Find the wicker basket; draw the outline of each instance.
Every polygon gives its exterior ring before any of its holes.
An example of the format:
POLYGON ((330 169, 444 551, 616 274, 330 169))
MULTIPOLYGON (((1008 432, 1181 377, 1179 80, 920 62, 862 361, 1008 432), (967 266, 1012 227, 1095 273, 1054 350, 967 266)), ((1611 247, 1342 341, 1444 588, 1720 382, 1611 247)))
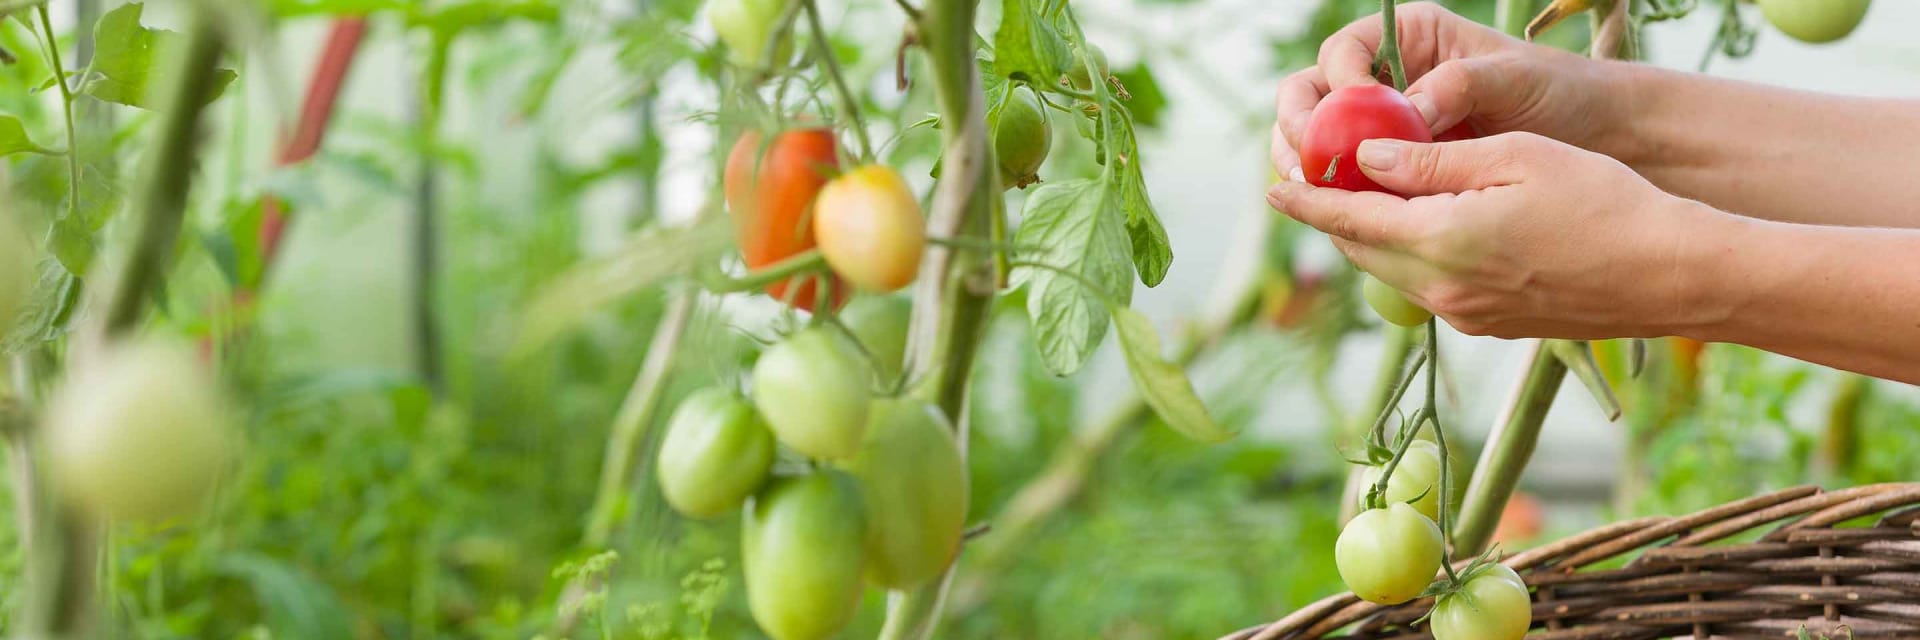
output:
MULTIPOLYGON (((1504 559, 1535 589, 1531 640, 1632 640, 1662 638, 1793 638, 1802 626, 1811 633, 1860 638, 1920 638, 1920 506, 1920 483, 1872 485, 1829 492, 1805 486, 1751 498, 1680 517, 1648 517, 1605 526, 1504 559), (1592 565, 1645 548, 1621 569, 1589 569, 1592 565), (1709 544, 1770 527, 1756 542, 1709 544), (1838 527, 1834 525, 1879 514, 1870 526, 1838 527)), ((1232 633, 1221 640, 1402 639, 1432 638, 1426 629, 1410 625, 1432 605, 1427 599, 1390 607, 1364 602, 1349 593, 1322 599, 1278 621, 1232 633)))

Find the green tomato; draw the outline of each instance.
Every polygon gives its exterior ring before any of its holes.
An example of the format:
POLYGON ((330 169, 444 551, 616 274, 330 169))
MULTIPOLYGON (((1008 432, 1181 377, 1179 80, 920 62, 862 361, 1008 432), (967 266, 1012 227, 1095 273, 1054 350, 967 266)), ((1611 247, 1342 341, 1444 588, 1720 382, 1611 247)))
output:
POLYGON ((877 373, 885 380, 890 381, 898 377, 904 363, 912 306, 911 298, 904 295, 864 296, 855 299, 840 311, 839 318, 854 335, 872 359, 877 373))
POLYGON ((1337 569, 1346 585, 1359 597, 1370 602, 1391 605, 1406 602, 1418 596, 1434 579, 1441 566, 1444 544, 1441 532, 1435 522, 1405 503, 1394 503, 1382 509, 1370 509, 1358 515, 1346 525, 1336 540, 1335 557, 1337 569))
POLYGON ((934 406, 910 398, 881 398, 874 402, 861 452, 845 466, 861 483, 865 503, 869 510, 869 525, 865 536, 866 574, 870 582, 893 589, 908 589, 926 584, 948 566, 959 550, 968 506, 967 471, 950 424, 934 406))
POLYGON ((776 451, 774 438, 762 418, 746 400, 727 390, 716 387, 698 391, 683 400, 668 422, 658 455, 657 478, 666 501, 680 513, 693 518, 712 518, 738 509, 746 499, 763 485, 772 468, 776 451))
POLYGON ((1421 325, 1433 317, 1430 312, 1407 299, 1404 294, 1369 274, 1363 277, 1363 296, 1370 307, 1386 321, 1404 327, 1411 327, 1421 325))
MULTIPOLYGON (((730 61, 737 66, 756 68, 763 64, 766 45, 786 7, 786 0, 711 0, 707 8, 707 16, 719 38, 728 46, 730 61)), ((783 38, 775 57, 776 64, 784 62, 791 54, 790 40, 783 38)))
POLYGON ((1086 48, 1081 50, 1075 57, 1072 67, 1068 69, 1067 76, 1073 87, 1080 91, 1092 91, 1094 79, 1089 76, 1085 63, 1088 56, 1092 58, 1096 71, 1099 75, 1099 80, 1103 81, 1110 76, 1110 69, 1107 56, 1099 46, 1087 43, 1086 48))
POLYGON ((214 375, 189 346, 147 339, 111 345, 91 359, 78 362, 49 405, 44 432, 49 476, 61 495, 84 511, 101 518, 155 521, 190 512, 212 493, 232 458, 236 443, 228 403, 214 375))
POLYGON ((852 621, 862 595, 863 537, 867 518, 857 481, 840 471, 824 470, 800 477, 779 479, 749 502, 744 515, 742 559, 749 609, 757 624, 774 640, 818 640, 832 636, 852 621))
POLYGON ((812 327, 797 332, 763 353, 753 370, 752 398, 780 442, 809 457, 842 461, 858 453, 864 431, 871 394, 872 371, 858 347, 842 333, 825 327, 812 327))
POLYGON ((1038 181, 1037 173, 1050 151, 1050 123, 1043 105, 1031 90, 1014 87, 1005 105, 999 113, 993 133, 993 141, 1004 188, 1023 188, 1038 181))
POLYGON ((0 212, 0 336, 10 331, 31 291, 34 283, 34 272, 33 247, 24 232, 15 225, 12 217, 0 212))
MULTIPOLYGON (((1423 515, 1431 519, 1438 519, 1439 508, 1441 468, 1441 452, 1436 443, 1416 439, 1409 447, 1388 483, 1385 499, 1388 503, 1408 503, 1423 515)), ((1369 467, 1363 475, 1367 487, 1377 481, 1382 467, 1369 467)), ((1365 499, 1364 489, 1359 498, 1365 499)))
POLYGON ((1435 640, 1521 640, 1531 625, 1531 598, 1523 581, 1511 568, 1496 564, 1469 578, 1461 591, 1440 597, 1428 623, 1435 640))
POLYGON ((1827 43, 1846 37, 1861 23, 1869 7, 1870 0, 1758 0, 1763 15, 1774 27, 1793 38, 1810 43, 1827 43))

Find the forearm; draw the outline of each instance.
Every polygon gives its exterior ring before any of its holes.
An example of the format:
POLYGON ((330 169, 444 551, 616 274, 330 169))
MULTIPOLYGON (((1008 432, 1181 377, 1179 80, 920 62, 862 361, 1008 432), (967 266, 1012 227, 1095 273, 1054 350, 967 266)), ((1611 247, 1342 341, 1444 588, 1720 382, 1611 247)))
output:
POLYGON ((1829 366, 1910 383, 1920 383, 1920 261, 1920 230, 1834 227, 1771 222, 1723 215, 1696 246, 1691 257, 1675 265, 1699 275, 1692 280, 1694 306, 1690 326, 1677 327, 1673 333, 1702 340, 1738 343, 1829 366))
POLYGON ((1595 150, 1620 159, 1663 189, 1735 213, 1772 220, 1830 225, 1920 227, 1920 182, 1913 179, 1912 167, 1920 160, 1920 101, 1832 96, 1623 63, 1612 63, 1608 71, 1617 108, 1609 135, 1596 137, 1595 150))

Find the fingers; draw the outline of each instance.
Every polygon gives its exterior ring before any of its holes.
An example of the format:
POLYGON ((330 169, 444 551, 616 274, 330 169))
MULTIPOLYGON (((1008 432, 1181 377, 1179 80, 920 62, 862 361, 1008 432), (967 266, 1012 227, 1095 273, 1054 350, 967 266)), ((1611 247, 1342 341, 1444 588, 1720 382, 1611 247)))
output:
POLYGON ((1333 235, 1331 241, 1357 268, 1404 292, 1415 292, 1439 276, 1439 271, 1431 265, 1411 255, 1391 250, 1372 247, 1333 235))
POLYGON ((1564 145, 1533 134, 1509 133, 1477 139, 1437 143, 1416 143, 1396 140, 1376 139, 1362 142, 1355 155, 1362 172, 1385 188, 1408 197, 1458 193, 1514 184, 1524 180, 1530 167, 1564 166, 1564 145))
POLYGON ((1372 72, 1372 64, 1382 37, 1381 30, 1382 20, 1379 13, 1353 22, 1327 38, 1322 44, 1318 58, 1318 67, 1324 75, 1330 87, 1335 88, 1379 83, 1372 72))
POLYGON ((1270 153, 1274 169, 1280 176, 1296 181, 1304 179, 1299 174, 1300 161, 1296 150, 1313 109, 1329 90, 1325 77, 1317 67, 1309 67, 1290 75, 1280 84, 1276 101, 1276 119, 1273 129, 1270 153))
POLYGON ((1409 99, 1426 119, 1435 134, 1442 132, 1464 120, 1478 109, 1486 107, 1488 99, 1504 96, 1511 89, 1506 65, 1501 64, 1496 57, 1476 57, 1444 61, 1411 85, 1406 92, 1409 99))
POLYGON ((1277 210, 1330 235, 1373 247, 1396 249, 1407 246, 1424 231, 1425 218, 1413 214, 1408 202, 1392 195, 1372 192, 1351 192, 1339 189, 1317 188, 1298 182, 1283 182, 1272 187, 1268 194, 1269 204, 1277 210))

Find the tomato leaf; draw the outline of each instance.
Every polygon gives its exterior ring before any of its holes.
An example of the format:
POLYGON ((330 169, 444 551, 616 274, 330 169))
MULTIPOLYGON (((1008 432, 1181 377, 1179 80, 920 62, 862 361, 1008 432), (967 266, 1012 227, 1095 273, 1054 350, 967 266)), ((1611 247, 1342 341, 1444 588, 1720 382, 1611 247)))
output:
POLYGON ((1126 218, 1126 230, 1131 246, 1132 261, 1142 284, 1152 288, 1163 281, 1173 259, 1169 238, 1149 198, 1141 168, 1141 159, 1134 130, 1131 121, 1123 115, 1113 119, 1119 123, 1116 133, 1123 151, 1124 164, 1114 176, 1117 201, 1126 218))
MULTIPOLYGON (((160 97, 152 88, 177 85, 171 75, 177 72, 170 67, 187 40, 180 33, 143 27, 139 22, 145 5, 131 2, 102 15, 95 27, 96 52, 87 74, 78 87, 78 92, 104 101, 151 110, 157 108, 160 97)), ((216 72, 215 86, 208 96, 209 101, 216 99, 237 76, 232 70, 221 69, 216 72)))
POLYGON ((1068 44, 1051 22, 1043 18, 1043 0, 1010 0, 1003 4, 1003 13, 994 40, 995 65, 1000 75, 1009 78, 1022 78, 1039 86, 1053 86, 1073 61, 1068 44))
POLYGON ((23 307, 13 320, 12 329, 5 334, 4 342, 0 342, 0 354, 13 355, 33 349, 66 333, 66 322, 79 294, 78 280, 56 259, 42 259, 37 267, 37 278, 23 307))
POLYGON ((216 565, 221 573, 240 578, 251 585, 266 617, 266 626, 275 636, 294 637, 351 637, 354 633, 348 621, 352 619, 346 606, 335 591, 322 581, 289 564, 267 556, 248 552, 236 552, 220 559, 216 565))
POLYGON ((1114 191, 1091 179, 1043 184, 1028 197, 1023 219, 1015 235, 1015 245, 1038 248, 1036 253, 1023 254, 1023 259, 1054 266, 1073 275, 1046 268, 1017 267, 1013 274, 1015 285, 1028 287, 1027 310, 1037 346, 1048 369, 1058 376, 1077 372, 1103 340, 1109 323, 1108 301, 1121 305, 1130 303, 1132 293, 1129 248, 1114 191))
POLYGON ((1150 128, 1157 127, 1168 103, 1166 97, 1150 67, 1144 64, 1139 64, 1127 70, 1114 70, 1114 75, 1132 96, 1125 102, 1134 122, 1141 127, 1150 128))
POLYGON ((58 152, 39 145, 31 141, 21 120, 14 116, 8 115, 0 115, 0 157, 18 153, 54 154, 58 152))
POLYGON ((1195 391, 1192 383, 1180 366, 1164 358, 1158 335, 1148 319, 1130 308, 1116 304, 1109 307, 1130 375, 1137 389, 1150 407, 1173 429, 1190 438, 1205 442, 1218 442, 1232 438, 1235 434, 1214 420, 1195 391))

